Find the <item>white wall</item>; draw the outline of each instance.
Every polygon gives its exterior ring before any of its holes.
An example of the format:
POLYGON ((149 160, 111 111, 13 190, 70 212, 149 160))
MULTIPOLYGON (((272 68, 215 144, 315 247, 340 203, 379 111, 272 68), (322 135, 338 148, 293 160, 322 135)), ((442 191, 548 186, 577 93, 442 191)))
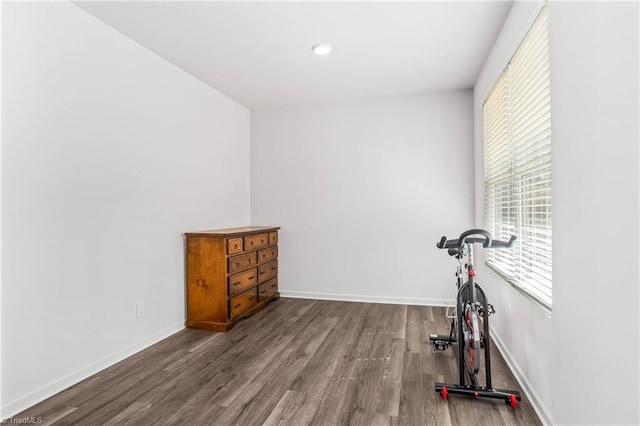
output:
POLYGON ((554 417, 559 423, 584 423, 638 424, 638 360, 638 286, 638 176, 639 110, 638 3, 550 3, 550 36, 552 132, 555 143, 553 150, 554 196, 554 317, 557 335, 556 362, 553 369, 556 394, 554 417), (597 316, 590 321, 582 321, 585 311, 597 316), (591 389, 585 396, 573 391, 577 389, 591 389), (616 343, 612 346, 603 344, 603 340, 616 343))
MULTIPOLYGON (((638 3, 549 2, 549 17, 553 159, 553 312, 551 318, 485 268, 480 271, 494 303, 501 313, 493 321, 496 336, 509 354, 517 373, 537 400, 537 406, 544 420, 561 424, 638 424, 638 232, 638 3)), ((476 199, 482 201, 482 122, 481 105, 538 10, 537 3, 516 2, 474 88, 476 199)), ((476 223, 482 224, 482 205, 476 204, 476 223)))
POLYGON ((69 3, 3 3, 2 64, 2 231, 2 407, 6 417, 182 327, 185 319, 183 231, 249 224, 249 111, 69 3), (147 314, 136 320, 135 303, 144 300, 147 314))
POLYGON ((417 96, 388 98, 295 109, 251 111, 251 215, 253 224, 280 225, 281 231, 279 284, 283 295, 292 296, 430 304, 453 298, 455 290, 453 273, 455 262, 434 246, 443 234, 455 235, 473 223, 472 150, 472 107, 470 90, 417 96))
MULTIPOLYGON (((0 206, 0 419, 4 419, 2 400, 3 402, 2 383, 2 316, 1 312, 2 300, 2 261, 2 209, 0 206)), ((2 18, 3 2, 0 2, 0 204, 1 206, 2 194, 2 136, 3 132, 2 119, 2 93, 3 93, 1 81, 3 80, 2 75, 2 45, 1 41, 3 32, 2 18)))

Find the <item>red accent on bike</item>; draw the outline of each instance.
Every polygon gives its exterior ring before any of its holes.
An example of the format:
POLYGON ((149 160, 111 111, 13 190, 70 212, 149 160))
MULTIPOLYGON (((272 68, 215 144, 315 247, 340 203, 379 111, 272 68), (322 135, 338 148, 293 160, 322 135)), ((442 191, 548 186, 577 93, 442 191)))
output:
POLYGON ((509 403, 511 407, 515 409, 516 408, 518 403, 517 399, 514 394, 511 394, 509 397, 509 403))
POLYGON ((469 271, 469 275, 473 277, 475 277, 477 274, 476 270, 472 269, 469 271))
POLYGON ((474 392, 474 396, 477 398, 479 396, 478 392, 474 392))
POLYGON ((448 393, 447 388, 443 386, 441 390, 441 394, 442 398, 446 400, 448 397, 448 393))

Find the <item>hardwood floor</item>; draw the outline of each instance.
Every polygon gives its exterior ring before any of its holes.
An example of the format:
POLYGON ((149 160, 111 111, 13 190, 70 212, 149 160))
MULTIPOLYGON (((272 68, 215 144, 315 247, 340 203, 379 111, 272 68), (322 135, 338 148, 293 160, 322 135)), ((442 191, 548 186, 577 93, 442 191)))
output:
MULTIPOLYGON (((205 425, 466 425, 539 425, 539 421, 525 397, 515 410, 500 400, 476 400, 461 396, 452 396, 445 402, 434 390, 434 381, 457 382, 457 365, 454 350, 433 353, 428 337, 430 333, 444 333, 449 331, 443 308, 291 299, 281 298, 257 314, 240 322, 228 334, 186 329, 15 416, 20 417, 31 416, 42 417, 45 424, 65 425, 180 424, 205 425)), ((498 351, 492 350, 493 385, 498 388, 520 389, 498 351)))

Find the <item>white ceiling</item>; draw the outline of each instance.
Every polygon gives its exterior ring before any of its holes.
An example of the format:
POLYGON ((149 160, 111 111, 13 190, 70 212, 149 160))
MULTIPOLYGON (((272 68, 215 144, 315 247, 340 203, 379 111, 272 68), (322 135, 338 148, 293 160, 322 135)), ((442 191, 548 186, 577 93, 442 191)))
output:
POLYGON ((93 2, 75 2, 80 7, 147 48, 250 109, 303 105, 383 96, 413 94, 472 87, 512 5, 512 1, 438 2, 153 2, 93 2), (315 43, 331 43, 335 49, 325 57, 314 55, 310 47, 315 43))

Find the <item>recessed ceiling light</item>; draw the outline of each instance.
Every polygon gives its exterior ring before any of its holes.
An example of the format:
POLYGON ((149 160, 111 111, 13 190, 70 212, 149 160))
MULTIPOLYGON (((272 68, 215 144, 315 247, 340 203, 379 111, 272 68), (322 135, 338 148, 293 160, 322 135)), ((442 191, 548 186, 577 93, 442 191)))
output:
POLYGON ((312 46, 312 50, 315 54, 320 55, 325 55, 331 52, 332 48, 333 47, 329 44, 325 43, 317 43, 319 44, 315 44, 312 46))

